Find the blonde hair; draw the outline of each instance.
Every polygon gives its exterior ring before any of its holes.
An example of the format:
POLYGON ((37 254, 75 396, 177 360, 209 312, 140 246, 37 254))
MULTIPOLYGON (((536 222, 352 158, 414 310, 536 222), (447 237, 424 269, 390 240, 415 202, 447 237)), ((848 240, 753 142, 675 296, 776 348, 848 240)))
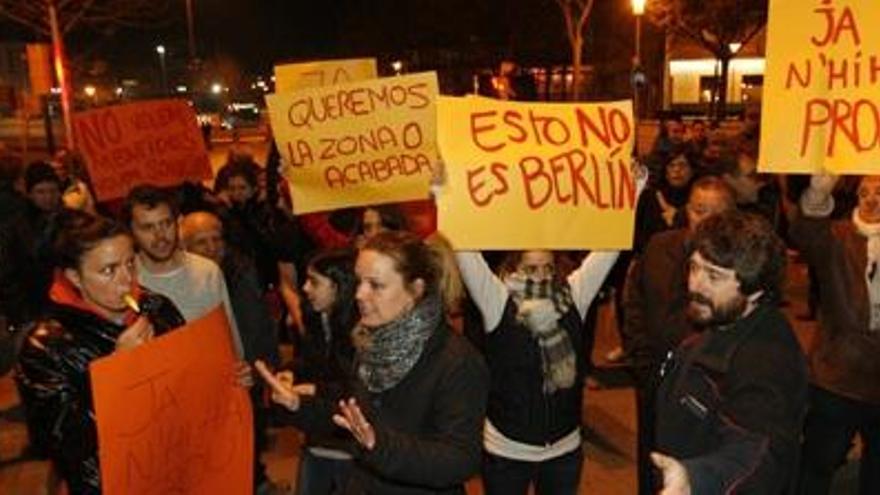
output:
POLYGON ((455 256, 453 247, 447 238, 439 232, 435 232, 425 239, 425 243, 432 252, 439 268, 438 290, 447 312, 453 314, 460 312, 462 302, 466 294, 455 256))

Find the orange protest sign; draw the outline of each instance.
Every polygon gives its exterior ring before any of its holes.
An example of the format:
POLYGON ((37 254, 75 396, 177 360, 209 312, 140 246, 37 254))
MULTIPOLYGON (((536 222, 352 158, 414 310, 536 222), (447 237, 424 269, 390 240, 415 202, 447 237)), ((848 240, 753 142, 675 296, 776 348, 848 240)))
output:
POLYGON ((428 197, 428 185, 436 158, 436 99, 438 88, 436 73, 428 72, 396 77, 375 79, 333 86, 316 87, 288 93, 277 93, 266 97, 274 136, 285 165, 283 172, 290 182, 295 213, 299 214, 348 207, 423 199, 428 197))
POLYGON ((438 142, 447 173, 446 185, 437 197, 439 228, 458 249, 629 249, 632 242, 637 187, 630 170, 634 131, 631 101, 588 104, 521 103, 471 97, 464 98, 440 97, 438 104, 438 142))
POLYGON ((280 93, 308 88, 348 83, 361 80, 377 78, 377 66, 375 58, 355 59, 329 60, 279 65, 274 67, 276 93, 280 93))
POLYGON ((767 172, 794 173, 812 173, 824 170, 838 174, 880 174, 880 54, 876 51, 880 43, 880 30, 875 29, 880 21, 880 4, 875 0, 771 0, 769 4, 766 75, 764 81, 759 170, 767 172))
POLYGON ((206 316, 132 351, 120 352, 93 362, 90 367, 99 443, 99 457, 103 493, 127 495, 165 493, 196 495, 211 493, 250 493, 252 489, 252 414, 247 392, 234 383, 233 370, 235 360, 226 313, 219 307, 206 316))
POLYGON ((183 100, 154 100, 101 108, 73 114, 73 126, 79 148, 86 158, 88 170, 98 199, 102 201, 124 197, 132 186, 147 183, 163 186, 170 186, 185 180, 199 181, 211 178, 212 174, 209 157, 192 108, 183 100))

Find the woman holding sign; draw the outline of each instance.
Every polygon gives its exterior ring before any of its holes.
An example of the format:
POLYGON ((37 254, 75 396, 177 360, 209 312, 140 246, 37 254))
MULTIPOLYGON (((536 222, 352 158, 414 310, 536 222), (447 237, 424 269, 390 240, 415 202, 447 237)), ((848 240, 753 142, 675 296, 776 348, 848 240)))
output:
MULTIPOLYGON (((581 351, 584 347, 582 325, 590 305, 619 256, 619 252, 593 252, 567 277, 561 276, 555 254, 545 250, 512 252, 502 264, 499 276, 495 275, 479 252, 456 252, 458 264, 468 292, 481 313, 486 336, 483 348, 492 377, 486 421, 483 438, 484 450, 483 482, 487 495, 525 495, 533 484, 537 495, 577 494, 582 463, 581 436, 580 428, 583 385, 588 365, 581 351)), ((644 187, 647 173, 640 169, 637 174, 639 195, 644 187)))
POLYGON ((358 444, 353 452, 354 466, 345 494, 464 494, 463 483, 478 470, 480 456, 480 433, 482 429, 488 388, 488 373, 480 356, 463 338, 451 332, 445 318, 440 287, 444 276, 438 255, 416 236, 403 232, 383 232, 367 240, 358 255, 355 267, 358 282, 356 297, 361 317, 353 333, 355 352, 353 393, 345 396, 317 392, 315 396, 302 395, 282 374, 274 375, 258 360, 256 368, 273 389, 273 400, 292 413, 291 420, 311 431, 332 429, 335 425, 349 431, 358 444))
POLYGON ((105 219, 78 212, 63 227, 56 244, 58 268, 49 296, 51 302, 47 316, 29 331, 21 351, 16 377, 25 407, 32 442, 40 449, 45 449, 72 494, 96 494, 101 492, 97 449, 97 436, 89 376, 89 362, 101 357, 135 348, 150 340, 154 336, 184 324, 184 319, 170 301, 163 296, 145 293, 135 282, 133 241, 123 226, 105 219))

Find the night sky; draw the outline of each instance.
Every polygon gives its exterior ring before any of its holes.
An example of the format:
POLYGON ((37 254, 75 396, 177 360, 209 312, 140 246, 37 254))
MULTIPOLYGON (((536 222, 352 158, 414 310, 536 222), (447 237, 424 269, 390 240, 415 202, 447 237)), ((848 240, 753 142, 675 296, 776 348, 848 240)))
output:
MULTIPOLYGON (((408 59, 418 52, 424 59, 438 53, 474 54, 481 67, 491 66, 503 57, 510 57, 524 63, 539 64, 566 62, 570 55, 559 8, 553 0, 195 0, 195 28, 199 58, 206 60, 221 61, 251 75, 268 75, 275 62, 360 56, 408 59)), ((162 28, 143 29, 81 26, 67 37, 68 52, 79 73, 95 77, 110 73, 117 77, 154 78, 159 66, 155 45, 162 43, 167 49, 166 61, 171 79, 186 72, 188 57, 184 0, 174 0, 172 12, 162 28)), ((606 40, 624 33, 623 43, 629 44, 625 31, 607 21, 608 14, 619 3, 628 9, 628 0, 597 2, 588 42, 587 59, 591 58, 589 39, 606 40)), ((620 53, 610 48, 608 53, 620 53)))

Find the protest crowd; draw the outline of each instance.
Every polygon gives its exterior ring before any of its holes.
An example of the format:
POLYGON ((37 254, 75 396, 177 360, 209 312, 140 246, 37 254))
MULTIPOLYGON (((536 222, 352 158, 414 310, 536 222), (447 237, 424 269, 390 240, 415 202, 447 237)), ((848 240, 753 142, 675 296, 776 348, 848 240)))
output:
MULTIPOLYGON (((163 354, 213 312, 226 323, 218 337, 225 356, 214 370, 175 370, 183 379, 206 380, 229 397, 215 405, 218 424, 234 416, 247 433, 246 489, 240 493, 286 493, 268 477, 261 459, 270 425, 296 428, 306 435, 292 494, 464 494, 466 481, 478 476, 486 495, 577 494, 584 461, 583 406, 591 400, 591 351, 597 323, 593 307, 610 298, 622 346, 607 357, 626 366, 636 391, 638 494, 826 494, 858 435, 861 441, 860 494, 880 493, 880 177, 758 173, 761 113, 751 106, 733 131, 672 115, 662 121, 654 144, 629 163, 635 122, 606 121, 607 155, 595 150, 601 121, 577 113, 582 143, 564 143, 552 129, 564 118, 546 113, 547 128, 528 138, 519 123, 509 129, 505 151, 530 138, 590 149, 590 158, 557 153, 544 161, 501 157, 485 169, 461 162, 442 137, 449 120, 440 102, 438 158, 379 180, 376 162, 352 155, 343 163, 369 193, 353 191, 328 175, 312 180, 325 196, 302 192, 294 174, 322 161, 320 148, 287 137, 273 119, 275 143, 265 163, 235 150, 209 182, 192 163, 172 182, 107 172, 97 185, 89 150, 68 150, 29 164, 7 151, 0 156, 0 304, 4 347, 2 372, 11 371, 24 406, 31 451, 52 461, 55 493, 96 494, 109 490, 102 414, 110 415, 97 386, 103 360, 136 358, 164 343, 163 354), (634 226, 613 249, 566 243, 545 247, 525 238, 512 250, 461 241, 492 229, 479 215, 466 211, 464 223, 442 218, 458 204, 443 195, 461 193, 478 208, 491 207, 518 191, 533 211, 550 203, 628 217, 634 226), (787 261, 798 256, 810 268, 810 317, 820 321, 814 348, 803 350, 785 314, 787 261), (393 181, 408 181, 420 193, 403 202, 393 181)), ((364 113, 424 111, 438 96, 417 79, 400 85, 415 102, 409 108, 371 89, 369 104, 348 108, 351 119, 364 113)), ((432 156, 419 145, 434 142, 435 126, 404 127, 401 139, 371 147, 376 152, 432 156)), ((187 474, 171 473, 161 481, 146 474, 153 457, 174 456, 154 449, 126 472, 168 492, 188 485, 187 474)), ((158 419, 189 403, 180 395, 169 399, 158 384, 150 397, 158 419)), ((459 122, 483 151, 499 136, 473 118, 459 122)), ((284 109, 309 103, 310 126, 330 125, 347 117, 317 118, 317 93, 308 93, 284 109)), ((130 443, 151 423, 119 401, 114 405, 130 423, 130 443)), ((547 221, 542 232, 599 230, 595 225, 570 223, 560 215, 547 221)), ((190 448, 182 431, 159 431, 168 451, 190 448)), ((223 445, 223 428, 199 430, 223 445)), ((364 132, 355 154, 371 151, 364 132)), ((82 143, 96 147, 96 137, 80 136, 82 143)), ((389 136, 400 121, 388 118, 389 136)))

